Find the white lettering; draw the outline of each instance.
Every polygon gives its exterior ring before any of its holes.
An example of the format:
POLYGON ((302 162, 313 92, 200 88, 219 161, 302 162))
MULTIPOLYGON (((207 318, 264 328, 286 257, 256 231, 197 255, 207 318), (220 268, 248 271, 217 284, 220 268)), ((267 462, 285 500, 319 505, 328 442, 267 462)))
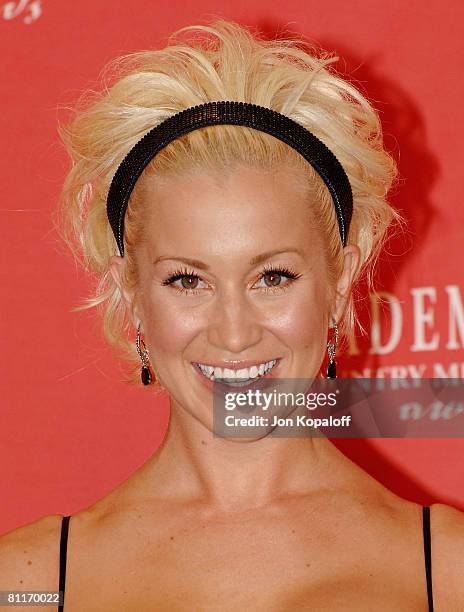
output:
POLYGON ((458 285, 450 285, 445 287, 449 297, 449 327, 447 349, 454 350, 459 349, 464 347, 464 309, 458 285), (457 327, 459 326, 460 343, 457 339, 457 327))

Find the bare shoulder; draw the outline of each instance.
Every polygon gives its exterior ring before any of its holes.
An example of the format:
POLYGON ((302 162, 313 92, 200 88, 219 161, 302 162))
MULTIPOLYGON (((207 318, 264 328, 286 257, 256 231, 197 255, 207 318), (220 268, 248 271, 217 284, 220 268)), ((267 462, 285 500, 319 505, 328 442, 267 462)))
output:
POLYGON ((445 504, 432 504, 430 511, 432 568, 432 579, 434 599, 441 608, 449 610, 464 610, 464 512, 445 504))
MULTIPOLYGON (((59 564, 59 545, 62 515, 49 515, 13 530, 0 537, 0 590, 4 591, 15 590, 21 591, 58 590, 59 564)), ((48 610, 56 610, 56 605, 52 607, 43 607, 44 612, 48 610)), ((21 610, 24 608, 13 606, 10 610, 21 610)))

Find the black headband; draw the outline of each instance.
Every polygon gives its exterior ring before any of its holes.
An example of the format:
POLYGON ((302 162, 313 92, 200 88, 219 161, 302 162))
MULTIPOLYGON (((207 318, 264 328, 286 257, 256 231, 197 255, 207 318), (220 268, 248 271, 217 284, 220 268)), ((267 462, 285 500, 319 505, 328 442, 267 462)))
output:
POLYGON ((246 126, 269 134, 279 139, 296 150, 308 161, 323 180, 330 192, 333 199, 343 246, 345 246, 352 214, 353 202, 351 186, 348 178, 341 164, 327 146, 308 130, 288 117, 268 108, 245 102, 227 101, 205 103, 179 112, 165 120, 145 134, 132 148, 120 164, 112 180, 107 197, 107 215, 118 245, 121 256, 125 255, 123 239, 125 214, 131 193, 138 179, 145 168, 158 152, 178 137, 194 130, 213 125, 237 125, 246 126))

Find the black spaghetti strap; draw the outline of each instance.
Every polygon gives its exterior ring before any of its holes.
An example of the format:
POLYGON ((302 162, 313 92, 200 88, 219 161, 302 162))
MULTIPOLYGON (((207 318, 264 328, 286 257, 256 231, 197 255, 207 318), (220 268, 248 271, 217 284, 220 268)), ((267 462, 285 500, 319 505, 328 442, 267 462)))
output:
POLYGON ((61 531, 60 546, 60 553, 59 576, 59 590, 62 591, 63 603, 58 606, 58 612, 63 612, 64 608, 65 583, 66 577, 67 546, 70 516, 63 516, 62 519, 61 531))
MULTIPOLYGON (((423 526, 423 532, 424 552, 428 602, 429 612, 434 612, 433 603, 431 564, 431 541, 430 518, 430 506, 422 506, 423 526)), ((64 601, 66 573, 67 549, 70 516, 63 516, 62 520, 60 544, 59 586, 59 590, 63 593, 63 604, 58 606, 58 612, 64 612, 64 601)))
POLYGON ((425 564, 427 587, 427 591, 429 612, 433 612, 433 599, 432 584, 431 561, 431 541, 430 518, 430 506, 423 506, 423 532, 424 550, 425 564))

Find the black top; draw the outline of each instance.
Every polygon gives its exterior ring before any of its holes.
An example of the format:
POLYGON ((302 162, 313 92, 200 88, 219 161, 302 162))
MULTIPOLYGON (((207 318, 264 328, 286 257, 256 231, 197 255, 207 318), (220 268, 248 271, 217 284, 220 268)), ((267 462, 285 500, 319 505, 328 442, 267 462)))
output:
MULTIPOLYGON (((431 573, 431 543, 430 520, 430 506, 423 506, 422 510, 423 526, 423 531, 424 553, 428 603, 429 612, 433 612, 432 574, 431 573)), ((60 545, 59 585, 59 590, 63 592, 63 605, 59 605, 58 612, 64 612, 64 603, 67 553, 67 546, 70 516, 63 516, 62 521, 60 545)))

